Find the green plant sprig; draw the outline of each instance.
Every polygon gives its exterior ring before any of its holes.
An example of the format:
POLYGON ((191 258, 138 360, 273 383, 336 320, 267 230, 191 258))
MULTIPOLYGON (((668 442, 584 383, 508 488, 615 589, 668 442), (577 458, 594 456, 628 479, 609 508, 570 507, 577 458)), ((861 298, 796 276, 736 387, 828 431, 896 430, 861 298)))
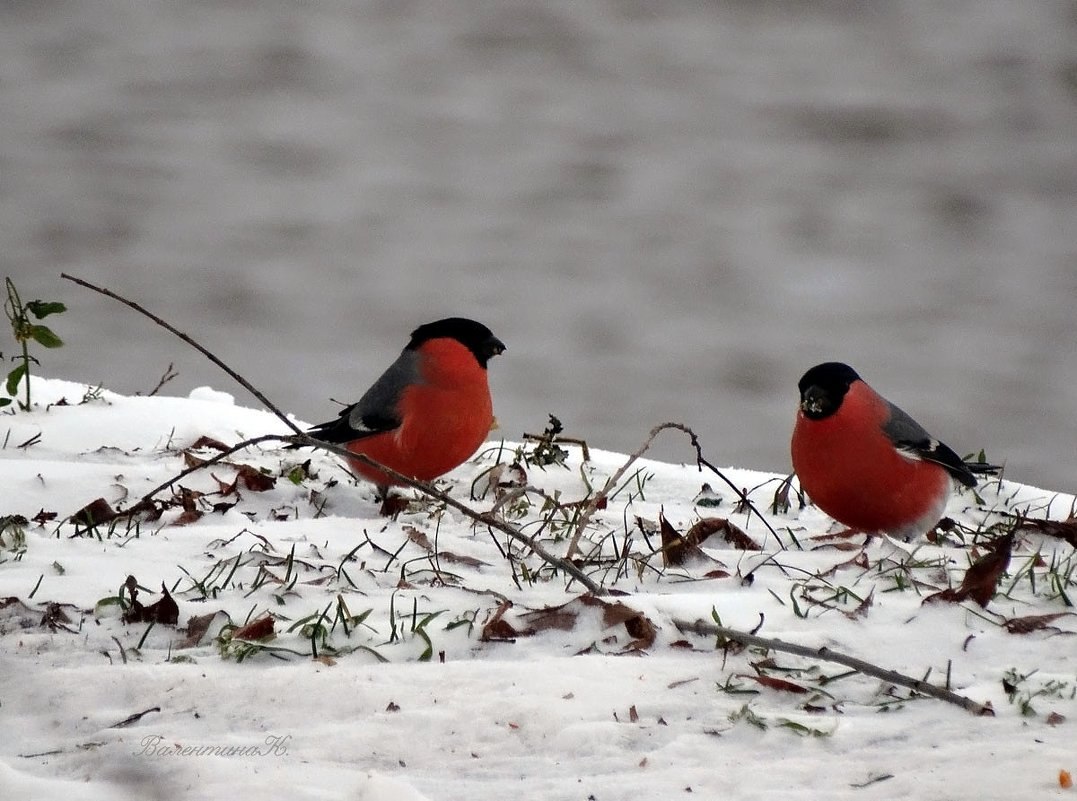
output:
POLYGON ((4 311, 12 327, 14 338, 21 348, 21 356, 16 356, 20 363, 7 374, 5 388, 10 398, 0 398, 0 408, 11 404, 13 398, 17 398, 19 383, 25 379, 25 400, 18 403, 22 410, 29 411, 31 407, 30 368, 31 361, 37 362, 29 355, 29 342, 33 341, 46 348, 58 348, 64 343, 48 326, 33 322, 31 316, 38 321, 50 315, 67 311, 64 303, 35 300, 23 303, 11 278, 6 276, 7 299, 4 304, 4 311))

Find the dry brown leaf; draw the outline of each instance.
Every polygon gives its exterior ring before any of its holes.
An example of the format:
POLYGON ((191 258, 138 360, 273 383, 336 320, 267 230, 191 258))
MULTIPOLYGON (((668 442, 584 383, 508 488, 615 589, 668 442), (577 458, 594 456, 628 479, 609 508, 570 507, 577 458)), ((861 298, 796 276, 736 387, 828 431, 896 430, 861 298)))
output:
POLYGON ((689 562, 703 559, 704 555, 696 543, 690 543, 674 528, 664 516, 664 511, 659 512, 659 521, 662 549, 663 565, 667 567, 683 565, 689 562))
POLYGON ((625 630, 633 639, 623 648, 622 652, 643 650, 652 647, 657 635, 657 630, 653 623, 643 614, 618 601, 610 601, 590 595, 582 595, 562 605, 530 611, 520 616, 526 626, 517 628, 501 619, 506 608, 503 604, 484 628, 484 638, 490 629, 489 639, 506 639, 503 633, 505 627, 512 631, 511 637, 528 636, 540 631, 555 630, 571 631, 576 625, 583 607, 598 608, 602 610, 602 622, 605 629, 623 625, 625 630))
POLYGON ((74 522, 92 526, 109 522, 115 519, 118 515, 104 498, 98 498, 85 506, 70 516, 74 522))
POLYGON ((189 450, 182 451, 185 467, 188 468, 200 467, 206 464, 207 460, 201 458, 193 455, 189 450))
POLYGON ((426 534, 414 526, 404 526, 404 531, 409 541, 410 541, 429 553, 434 552, 434 547, 426 534))
POLYGON ((974 562, 968 569, 959 587, 948 589, 925 598, 924 603, 937 601, 960 602, 970 598, 985 609, 996 591, 998 581, 1004 571, 1008 567, 1015 535, 1011 532, 995 540, 992 544, 992 550, 974 562))
POLYGON ((477 558, 467 555, 460 555, 447 551, 442 551, 439 555, 440 559, 453 564, 459 564, 474 568, 478 568, 490 564, 477 558))
POLYGON ((869 593, 853 611, 843 613, 850 619, 862 618, 867 615, 868 610, 873 606, 874 586, 869 593))
POLYGON ((1016 618, 1006 619, 1003 623, 1004 628, 1011 634, 1026 634, 1035 631, 1047 628, 1049 624, 1062 617, 1070 616, 1074 613, 1061 612, 1051 614, 1028 616, 1016 618))
POLYGON ((58 517, 58 513, 50 511, 46 511, 42 508, 31 520, 40 525, 50 522, 58 517))
POLYGON ((273 636, 275 633, 274 627, 275 621, 271 615, 266 615, 232 631, 232 639, 255 640, 261 640, 273 636))
POLYGON ((799 694, 804 694, 810 691, 806 688, 784 679, 764 675, 742 674, 736 674, 740 677, 750 679, 762 685, 771 689, 799 694))
POLYGON ((224 619, 228 618, 220 609, 219 611, 202 615, 192 616, 188 619, 186 630, 186 636, 176 647, 180 649, 197 647, 202 643, 214 619, 219 615, 224 615, 224 619))
POLYGON ((1043 534, 1061 539, 1077 548, 1077 518, 1072 517, 1062 521, 1056 521, 1041 519, 1022 519, 1019 523, 1018 530, 1033 530, 1043 534))
POLYGON ((657 636, 657 630, 653 623, 644 615, 620 602, 610 602, 586 594, 578 599, 582 604, 590 606, 598 605, 603 608, 603 623, 607 628, 622 624, 630 636, 635 639, 626 646, 626 650, 644 650, 652 646, 657 636))
POLYGON ((480 638, 483 641, 513 641, 519 636, 519 632, 507 622, 503 620, 504 613, 512 607, 512 602, 505 599, 494 612, 491 618, 484 624, 480 638))
POLYGON ((177 625, 179 612, 178 606, 162 582, 162 598, 149 606, 143 606, 137 599, 136 583, 132 577, 128 577, 127 586, 131 594, 131 605, 123 616, 123 622, 128 623, 148 622, 169 625, 177 625))
POLYGON ((701 519, 694 524, 684 536, 686 541, 693 544, 700 544, 715 533, 722 533, 725 541, 740 550, 760 550, 760 546, 741 529, 727 519, 718 517, 708 517, 701 519))
POLYGON ((193 450, 204 449, 211 449, 223 452, 229 450, 229 447, 217 439, 203 435, 198 438, 189 448, 193 450))
POLYGON ((241 482, 248 489, 254 492, 265 492, 275 487, 276 477, 269 475, 250 465, 246 464, 235 465, 238 472, 237 478, 237 482, 241 482))

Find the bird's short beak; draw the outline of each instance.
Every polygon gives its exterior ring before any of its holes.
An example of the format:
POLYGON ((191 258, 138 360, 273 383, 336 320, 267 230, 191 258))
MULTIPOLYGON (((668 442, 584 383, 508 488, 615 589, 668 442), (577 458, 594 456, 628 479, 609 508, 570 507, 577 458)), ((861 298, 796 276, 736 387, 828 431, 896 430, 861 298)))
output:
POLYGON ((816 386, 811 386, 804 392, 801 400, 800 407, 805 413, 818 414, 824 410, 825 402, 825 392, 816 386))
POLYGON ((495 337, 489 340, 488 345, 491 356, 501 355, 506 349, 506 345, 495 337))

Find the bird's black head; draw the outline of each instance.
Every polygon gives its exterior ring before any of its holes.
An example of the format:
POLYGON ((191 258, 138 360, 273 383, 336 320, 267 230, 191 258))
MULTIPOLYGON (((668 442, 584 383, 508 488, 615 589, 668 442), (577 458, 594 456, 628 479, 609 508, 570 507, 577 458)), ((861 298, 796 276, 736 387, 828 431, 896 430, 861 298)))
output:
POLYGON ((452 317, 422 325, 413 331, 406 350, 416 350, 426 342, 434 339, 445 338, 454 339, 469 349, 483 368, 487 366, 489 359, 506 351, 505 345, 485 326, 467 318, 452 317))
POLYGON ((853 382, 860 378, 856 371, 844 363, 836 362, 827 362, 816 366, 807 371, 798 383, 800 394, 800 407, 806 417, 812 420, 821 420, 835 413, 840 407, 843 399, 853 382))

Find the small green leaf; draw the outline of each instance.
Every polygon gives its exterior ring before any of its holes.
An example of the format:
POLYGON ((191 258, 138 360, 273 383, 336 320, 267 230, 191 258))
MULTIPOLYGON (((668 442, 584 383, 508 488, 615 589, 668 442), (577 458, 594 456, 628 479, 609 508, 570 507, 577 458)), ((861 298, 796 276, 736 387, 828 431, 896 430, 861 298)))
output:
POLYGON ((67 311, 65 304, 58 302, 46 302, 39 300, 35 300, 26 304, 26 308, 39 320, 51 314, 60 313, 67 311))
POLYGON ((19 384, 26 372, 26 363, 17 366, 8 374, 6 384, 6 390, 8 394, 13 397, 17 394, 19 384))
POLYGON ((0 409, 12 403, 12 400, 9 398, 0 398, 0 409))
POLYGON ((30 332, 31 337, 38 343, 47 348, 56 348, 62 346, 63 342, 52 330, 43 325, 36 325, 31 327, 30 332))

